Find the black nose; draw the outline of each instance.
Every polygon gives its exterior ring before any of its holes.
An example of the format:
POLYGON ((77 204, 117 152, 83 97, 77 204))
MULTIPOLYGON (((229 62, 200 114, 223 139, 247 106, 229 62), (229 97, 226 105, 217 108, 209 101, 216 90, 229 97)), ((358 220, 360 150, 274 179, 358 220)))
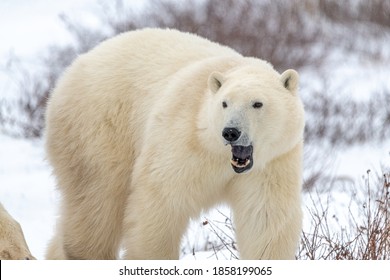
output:
POLYGON ((234 141, 238 140, 241 134, 241 132, 235 128, 224 128, 223 132, 222 133, 223 138, 230 142, 234 142, 234 141))

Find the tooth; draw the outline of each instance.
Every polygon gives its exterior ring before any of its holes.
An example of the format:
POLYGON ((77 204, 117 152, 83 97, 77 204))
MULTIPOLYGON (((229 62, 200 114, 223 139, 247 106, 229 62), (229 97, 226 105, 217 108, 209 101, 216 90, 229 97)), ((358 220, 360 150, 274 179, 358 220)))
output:
POLYGON ((230 160, 230 161, 232 165, 236 166, 234 167, 239 167, 239 168, 248 166, 250 163, 250 159, 246 159, 245 163, 244 164, 240 164, 239 162, 233 159, 230 160))

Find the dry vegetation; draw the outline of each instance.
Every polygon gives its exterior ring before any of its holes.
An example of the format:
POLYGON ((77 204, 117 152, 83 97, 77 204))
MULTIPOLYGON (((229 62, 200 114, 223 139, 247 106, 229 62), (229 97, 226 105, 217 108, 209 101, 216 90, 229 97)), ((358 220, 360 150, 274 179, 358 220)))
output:
POLYGON ((305 109, 307 113, 307 121, 305 129, 305 139, 307 143, 314 143, 317 141, 326 139, 331 144, 337 146, 344 146, 354 144, 358 144, 387 139, 390 137, 390 129, 384 129, 390 126, 390 97, 390 93, 387 88, 372 94, 369 100, 356 101, 343 95, 330 96, 326 91, 326 84, 323 88, 325 92, 311 92, 312 99, 305 103, 305 109))
MULTIPOLYGON (((385 173, 380 177, 374 176, 374 182, 370 171, 368 170, 364 185, 359 191, 364 196, 359 198, 359 196, 351 191, 348 192, 351 197, 347 211, 346 219, 341 224, 338 220, 337 214, 330 215, 329 201, 319 201, 320 194, 311 194, 310 197, 313 203, 306 212, 310 214, 312 223, 310 232, 303 232, 297 259, 308 259, 312 260, 316 259, 335 260, 390 260, 390 173, 385 173), (341 229, 335 232, 335 228, 341 229)), ((337 180, 333 180, 332 185, 338 184, 337 180)))
MULTIPOLYGON (((372 60, 389 60, 383 46, 390 33, 390 2, 382 0, 348 0, 344 1, 330 0, 263 0, 227 1, 210 0, 160 1, 152 0, 140 11, 135 11, 122 0, 101 3, 100 17, 102 29, 93 30, 79 24, 77 20, 65 15, 60 16, 67 29, 74 36, 74 43, 67 46, 52 46, 41 60, 40 71, 30 70, 13 57, 4 68, 18 84, 20 99, 12 103, 6 100, 0 100, 0 130, 27 137, 41 137, 43 132, 46 101, 59 76, 77 55, 87 51, 103 40, 122 32, 148 26, 176 28, 180 30, 192 32, 229 46, 246 55, 255 56, 268 60, 280 71, 288 68, 313 69, 320 74, 335 49, 342 53, 351 53, 372 60)), ((387 170, 380 179, 366 182, 364 194, 367 200, 357 201, 353 195, 350 202, 361 206, 350 212, 349 226, 339 225, 340 231, 336 232, 328 226, 335 217, 329 217, 328 205, 314 203, 310 211, 313 224, 310 232, 304 232, 297 259, 390 259, 389 206, 389 175, 387 170)), ((324 70, 322 90, 315 90, 309 94, 312 98, 304 100, 308 119, 305 134, 306 142, 312 144, 326 141, 333 146, 338 146, 384 140, 390 138, 390 116, 390 92, 385 88, 366 101, 356 101, 335 93, 328 93, 327 79, 331 79, 324 70)), ((235 244, 230 233, 233 229, 230 218, 226 216, 226 222, 222 225, 209 220, 205 225, 219 241, 212 240, 203 246, 204 250, 216 251, 227 248, 232 258, 236 258, 235 244)), ((323 166, 312 167, 309 163, 310 171, 306 172, 304 189, 308 191, 336 185, 341 181, 325 175, 323 166)))

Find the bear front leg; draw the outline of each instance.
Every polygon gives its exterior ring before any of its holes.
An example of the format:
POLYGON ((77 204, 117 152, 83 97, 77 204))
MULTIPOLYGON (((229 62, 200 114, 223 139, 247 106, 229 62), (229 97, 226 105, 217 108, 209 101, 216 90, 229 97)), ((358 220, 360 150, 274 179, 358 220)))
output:
POLYGON ((238 247, 241 259, 294 259, 296 250, 299 243, 302 226, 301 193, 301 172, 300 157, 299 153, 290 152, 289 154, 273 161, 264 170, 257 172, 253 172, 238 178, 234 185, 230 186, 229 199, 233 212, 238 247))
POLYGON ((123 244, 126 251, 124 259, 140 259, 144 260, 151 259, 178 259, 180 247, 181 239, 186 229, 189 219, 185 212, 175 202, 174 197, 170 198, 170 201, 166 201, 160 190, 164 188, 163 186, 150 187, 144 185, 141 189, 134 190, 129 197, 126 212, 124 223, 124 240, 123 244))
MULTIPOLYGON (((241 259, 262 259, 266 260, 273 259, 278 260, 295 259, 295 253, 299 242, 301 230, 301 214, 300 209, 291 209, 286 212, 280 211, 276 209, 272 209, 267 206, 261 209, 257 210, 242 206, 233 206, 233 213, 236 231, 236 237, 241 259)), ((249 202, 248 206, 250 205, 254 206, 253 202, 249 202)))

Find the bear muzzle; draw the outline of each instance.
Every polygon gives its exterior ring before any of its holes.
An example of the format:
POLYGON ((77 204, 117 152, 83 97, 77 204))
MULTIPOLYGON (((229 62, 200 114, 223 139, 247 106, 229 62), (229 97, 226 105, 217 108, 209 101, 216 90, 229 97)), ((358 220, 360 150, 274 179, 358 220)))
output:
POLYGON ((232 159, 230 160, 233 170, 237 173, 242 173, 248 171, 252 168, 253 164, 253 146, 251 145, 248 146, 232 145, 231 151, 232 153, 232 159))

